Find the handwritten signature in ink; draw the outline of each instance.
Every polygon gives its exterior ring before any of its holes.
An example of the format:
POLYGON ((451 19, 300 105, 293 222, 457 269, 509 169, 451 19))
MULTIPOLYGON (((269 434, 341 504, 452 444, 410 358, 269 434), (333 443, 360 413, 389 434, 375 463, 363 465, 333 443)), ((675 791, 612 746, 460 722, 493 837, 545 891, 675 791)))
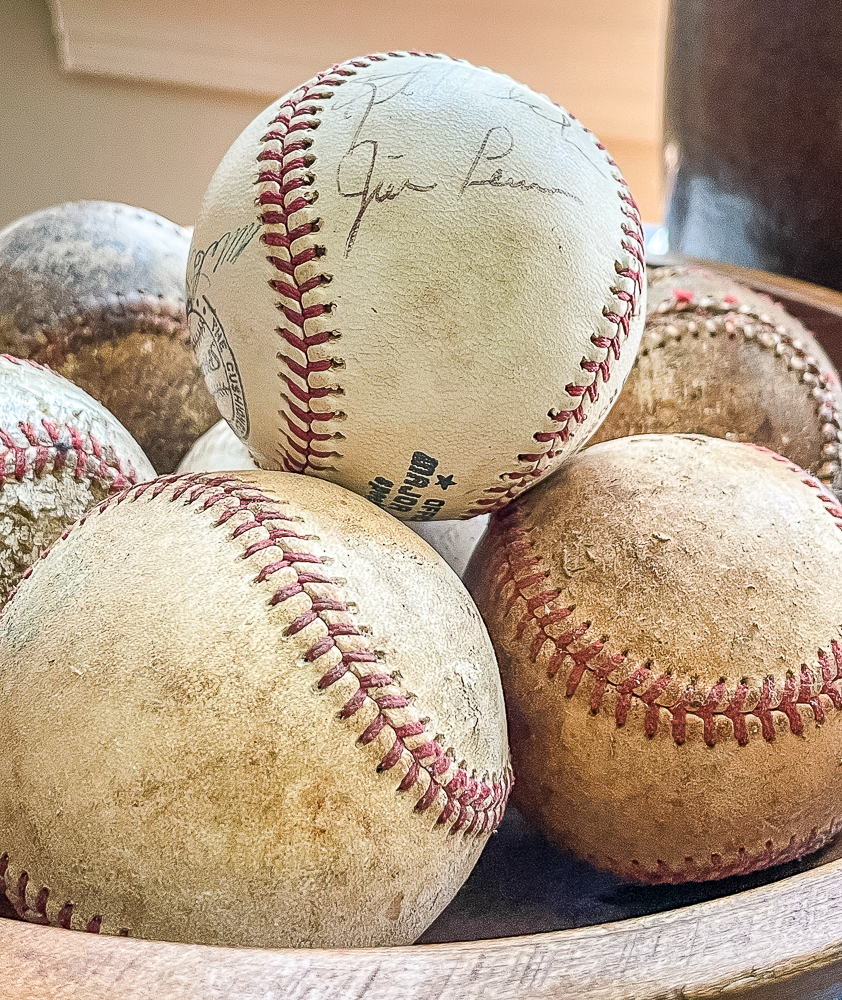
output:
POLYGON ((187 283, 188 300, 195 301, 199 294, 199 283, 202 278, 209 283, 211 274, 224 264, 235 262, 261 229, 260 222, 255 222, 225 233, 202 250, 195 250, 192 255, 187 283))
MULTIPOLYGON (((383 170, 383 159, 394 162, 403 159, 403 153, 381 155, 380 141, 376 139, 362 139, 361 135, 374 107, 392 99, 397 93, 378 99, 378 87, 373 84, 366 84, 370 91, 365 108, 347 151, 340 160, 337 171, 337 188, 340 195, 346 198, 360 199, 359 209, 350 229, 345 246, 345 256, 349 255, 357 238, 363 220, 371 206, 393 201, 407 192, 420 193, 429 192, 437 187, 437 182, 424 184, 407 177, 401 180, 375 179, 376 171, 383 170), (352 180, 353 174, 360 170, 365 171, 362 180, 356 183, 352 180)), ((404 90, 409 80, 407 80, 398 93, 404 90)))
POLYGON ((534 191, 542 194, 561 195, 583 204, 582 198, 565 188, 548 185, 507 174, 502 166, 497 166, 489 176, 474 176, 487 172, 483 168, 490 164, 503 160, 515 150, 515 143, 513 133, 506 126, 494 126, 486 132, 469 170, 460 187, 460 196, 470 187, 488 186, 494 188, 509 188, 524 191, 534 191))

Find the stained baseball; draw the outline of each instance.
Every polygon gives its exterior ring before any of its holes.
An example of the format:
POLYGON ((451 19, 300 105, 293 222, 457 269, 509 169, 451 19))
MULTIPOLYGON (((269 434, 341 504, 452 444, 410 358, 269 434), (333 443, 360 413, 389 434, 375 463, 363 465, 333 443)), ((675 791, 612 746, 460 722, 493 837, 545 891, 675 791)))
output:
POLYGON ((354 490, 403 520, 453 519, 488 512, 516 496, 584 444, 607 412, 632 365, 642 329, 645 292, 642 233, 638 210, 618 167, 598 140, 563 108, 505 76, 442 56, 390 52, 337 64, 273 103, 247 127, 222 160, 209 186, 193 236, 188 272, 188 316, 196 352, 221 412, 261 466, 320 476, 354 490))
POLYGON ((191 231, 155 213, 124 204, 101 201, 78 201, 52 206, 23 217, 0 231, 0 350, 46 364, 68 377, 113 412, 140 444, 159 473, 170 473, 195 439, 219 417, 193 356, 186 322, 184 286, 191 231))
POLYGON ((814 336, 784 306, 736 281, 701 267, 653 268, 648 273, 648 299, 646 323, 638 354, 623 390, 590 443, 642 433, 695 433, 760 444, 791 459, 842 495, 842 383, 834 365, 814 336))
POLYGON ((819 848, 842 826, 842 589, 842 508, 832 492, 787 460, 754 446, 701 436, 647 435, 592 445, 527 494, 493 516, 465 576, 489 629, 499 658, 509 717, 517 805, 555 841, 628 880, 654 883, 715 879, 788 861, 819 848))
POLYGON ((26 360, 0 354, 0 605, 4 602, 32 561, 87 509, 108 495, 155 476, 154 470, 138 444, 112 414, 82 390, 48 368, 26 360))
POLYGON ((22 583, 0 617, 0 727, 4 748, 0 765, 0 884, 22 918, 40 923, 169 941, 261 947, 342 947, 411 943, 451 900, 502 816, 510 784, 504 706, 493 650, 476 608, 455 576, 426 544, 399 522, 341 487, 304 476, 254 472, 163 477, 107 499, 80 519, 22 583))

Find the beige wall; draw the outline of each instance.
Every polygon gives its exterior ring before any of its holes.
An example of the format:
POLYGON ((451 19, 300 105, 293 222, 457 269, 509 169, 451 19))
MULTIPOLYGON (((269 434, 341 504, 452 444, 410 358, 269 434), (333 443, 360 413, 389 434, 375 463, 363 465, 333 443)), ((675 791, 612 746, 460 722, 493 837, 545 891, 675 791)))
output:
MULTIPOLYGON (((238 133, 272 99, 263 94, 253 96, 65 73, 58 60, 46 0, 0 0, 0 148, 3 160, 0 200, 0 226, 40 208, 67 200, 94 199, 118 201, 151 209, 182 224, 192 224, 213 169, 238 133)), ((567 76, 542 72, 549 63, 530 65, 522 41, 507 66, 506 44, 492 18, 480 16, 470 4, 455 5, 463 20, 450 26, 452 44, 437 48, 510 73, 568 107, 599 134, 623 170, 647 220, 657 222, 661 215, 658 137, 653 135, 659 112, 655 106, 622 128, 611 126, 617 135, 600 131, 593 118, 614 123, 623 100, 622 88, 635 88, 636 107, 657 100, 657 53, 651 31, 664 6, 664 0, 639 0, 635 3, 604 0, 595 4, 558 0, 553 9, 553 44, 538 38, 534 50, 546 61, 557 48, 559 65, 572 67, 567 76), (601 59, 599 25, 614 7, 637 19, 629 44, 609 53, 610 60, 588 70, 591 50, 601 59)), ((321 24, 337 24, 335 42, 325 37, 323 48, 339 60, 349 55, 341 24, 327 16, 321 24)), ((310 71, 317 72, 325 63, 320 51, 310 71)), ((300 80, 284 81, 283 91, 300 80)))

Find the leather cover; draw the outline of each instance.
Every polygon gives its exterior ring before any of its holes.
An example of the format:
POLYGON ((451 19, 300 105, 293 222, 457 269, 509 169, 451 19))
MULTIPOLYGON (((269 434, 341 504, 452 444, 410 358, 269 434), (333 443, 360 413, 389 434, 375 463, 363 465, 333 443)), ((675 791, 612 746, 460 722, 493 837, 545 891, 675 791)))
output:
POLYGON ((26 569, 58 536, 88 508, 110 494, 154 477, 156 473, 138 444, 112 414, 81 389, 42 365, 0 354, 0 604, 4 602, 26 569))
POLYGON ((842 731, 842 507, 831 492, 792 463, 756 446, 691 435, 648 435, 594 444, 493 518, 464 575, 496 646, 506 696, 518 806, 551 836, 593 863, 634 881, 663 882, 715 879, 777 864, 817 849, 841 828, 842 788, 839 747, 842 731))

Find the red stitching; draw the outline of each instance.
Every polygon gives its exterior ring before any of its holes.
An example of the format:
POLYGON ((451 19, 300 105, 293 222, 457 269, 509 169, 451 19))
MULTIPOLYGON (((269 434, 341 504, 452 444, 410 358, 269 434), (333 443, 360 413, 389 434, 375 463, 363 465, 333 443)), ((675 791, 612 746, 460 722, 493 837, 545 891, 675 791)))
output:
MULTIPOLYGON (((21 920, 48 927, 51 923, 46 911, 50 890, 46 887, 40 888, 33 906, 28 905, 25 894, 29 881, 29 874, 25 871, 21 872, 14 892, 10 894, 6 875, 9 863, 9 856, 7 852, 0 856, 0 892, 9 902, 21 920)), ((64 903, 56 918, 54 926, 61 928, 70 929, 74 904, 68 901, 64 903)), ((84 931, 99 934, 103 917, 98 914, 88 920, 84 931)), ((118 933, 119 936, 126 936, 129 929, 121 928, 118 933)))
MULTIPOLYGON (((529 596, 529 591, 551 576, 532 548, 521 512, 510 506, 493 518, 488 531, 499 541, 490 558, 498 598, 511 586, 503 611, 507 616, 520 601, 523 609, 515 628, 517 640, 530 637, 529 658, 535 664, 547 644, 552 648, 547 665, 547 677, 553 679, 563 671, 566 698, 573 698, 587 673, 593 684, 588 708, 596 715, 609 692, 615 696, 615 722, 619 728, 626 724, 633 699, 645 705, 644 732, 651 739, 658 733, 662 711, 670 714, 672 738, 678 746, 687 741, 687 716, 702 720, 704 742, 711 746, 723 740, 716 724, 724 717, 732 722, 732 734, 740 746, 749 743, 747 719, 751 715, 759 721, 763 738, 770 743, 775 739, 774 711, 784 714, 792 732, 799 736, 804 729, 800 708, 808 708, 819 725, 826 715, 819 697, 824 693, 836 709, 842 708, 842 640, 832 639, 827 650, 817 650, 817 667, 809 668, 806 664, 789 671, 781 691, 771 675, 764 679, 757 705, 752 709, 745 707, 749 689, 742 680, 728 702, 725 681, 721 680, 706 693, 688 687, 673 704, 661 704, 659 699, 673 681, 670 673, 655 674, 649 661, 639 664, 630 663, 627 652, 612 652, 607 648, 608 636, 587 639, 592 622, 577 623, 556 637, 548 629, 571 616, 575 608, 553 606, 560 596, 558 588, 542 586, 540 593, 529 596), (610 677, 617 670, 629 671, 625 677, 610 677), (815 693, 816 680, 824 682, 820 693, 815 693)), ((842 509, 819 481, 809 477, 802 480, 820 494, 823 503, 842 530, 842 509)), ((804 477, 803 469, 759 446, 755 446, 779 459, 804 477)))
POLYGON ((747 874, 795 860, 819 849, 842 830, 842 819, 831 824, 829 829, 821 833, 814 827, 806 837, 799 839, 793 834, 785 847, 774 849, 772 841, 767 841, 762 851, 751 854, 743 846, 738 850, 736 860, 726 861, 718 854, 712 854, 706 862, 699 862, 692 857, 684 858, 684 865, 674 868, 659 860, 654 870, 645 868, 639 861, 632 860, 629 866, 622 864, 614 868, 620 875, 630 880, 650 884, 676 884, 689 881, 706 881, 747 874))
POLYGON ((800 477, 802 483, 815 491, 827 511, 835 521, 838 527, 842 530, 842 500, 833 493, 829 491, 819 479, 809 474, 802 468, 785 457, 765 447, 752 443, 747 443, 753 448, 771 457, 784 465, 800 477))
POLYGON ((549 447, 534 453, 518 454, 518 461, 528 463, 529 468, 517 472, 501 474, 499 478, 508 485, 489 487, 476 501, 466 516, 488 513, 504 506, 545 474, 578 425, 586 419, 586 402, 595 403, 599 397, 600 381, 604 384, 610 380, 612 363, 620 359, 622 344, 630 335, 630 320, 636 313, 645 275, 644 236, 640 212, 616 163, 588 129, 583 130, 592 136, 598 149, 605 153, 607 161, 620 188, 618 194, 622 203, 621 212, 628 221, 621 223, 622 234, 621 246, 635 264, 614 261, 614 269, 617 275, 631 282, 631 290, 611 285, 608 293, 624 307, 621 311, 604 305, 603 316, 617 331, 610 337, 593 334, 590 340, 595 346, 607 351, 605 360, 599 363, 583 357, 579 369, 593 377, 583 384, 571 383, 564 388, 567 394, 582 402, 568 410, 550 410, 548 416, 558 426, 558 430, 535 432, 532 439, 549 447))
MULTIPOLYGON (((641 348, 644 354, 666 346, 668 336, 680 339, 684 331, 678 319, 686 323, 686 331, 697 337, 701 329, 714 336, 722 327, 731 341, 739 335, 759 347, 773 351, 796 375, 800 383, 814 399, 821 428, 821 466, 817 472, 818 478, 832 487, 842 468, 842 416, 832 387, 839 383, 836 372, 821 370, 816 359, 811 357, 800 342, 770 317, 746 304, 740 305, 736 293, 723 295, 721 303, 713 300, 711 296, 698 297, 694 290, 672 287, 669 299, 664 299, 651 309, 646 325, 651 340, 641 348), (650 341, 658 334, 665 334, 660 343, 654 344, 650 341)), ((667 277, 690 277, 692 273, 680 270, 664 272, 667 277)))
POLYGON ((104 454, 102 444, 90 434, 85 435, 74 426, 59 425, 43 417, 40 429, 27 422, 20 422, 16 429, 0 428, 0 490, 10 477, 19 482, 30 472, 36 480, 42 477, 49 471, 59 473, 67 466, 68 457, 75 458, 73 474, 76 479, 88 478, 98 480, 115 492, 123 490, 138 481, 138 472, 131 463, 123 463, 111 447, 110 463, 104 454))
POLYGON ((309 349, 340 338, 338 331, 307 333, 307 322, 333 312, 334 305, 320 300, 305 304, 332 279, 325 272, 299 282, 297 268, 321 256, 324 249, 314 244, 292 247, 320 230, 318 222, 305 223, 289 229, 290 216, 312 204, 317 196, 312 175, 299 173, 313 165, 317 157, 307 152, 313 141, 309 133, 319 126, 320 101, 331 99, 334 89, 373 63, 409 55, 442 58, 434 54, 413 51, 406 53, 373 54, 333 66, 299 87, 282 105, 260 142, 264 144, 257 157, 258 163, 267 165, 259 170, 258 182, 261 186, 258 204, 264 207, 259 219, 266 228, 260 239, 266 246, 285 250, 285 256, 271 255, 266 258, 282 277, 268 283, 281 296, 278 307, 287 322, 276 330, 287 346, 302 355, 300 361, 283 349, 276 355, 284 367, 279 373, 289 395, 282 394, 288 408, 281 415, 287 427, 279 429, 284 442, 279 446, 282 468, 293 473, 322 472, 333 468, 330 462, 343 456, 335 449, 342 436, 339 432, 319 429, 319 425, 345 417, 341 410, 314 410, 312 400, 342 395, 341 385, 314 387, 310 381, 311 375, 345 366, 341 358, 310 360, 309 349), (280 150, 265 144, 278 142, 280 150))
POLYGON ((20 358, 7 354, 0 354, 0 358, 16 365, 27 365, 40 371, 47 372, 55 377, 64 379, 64 377, 48 366, 40 363, 28 358, 20 358))
MULTIPOLYGON (((54 474, 64 471, 69 459, 75 458, 73 474, 77 480, 87 477, 108 485, 112 492, 121 491, 138 482, 138 472, 131 463, 123 463, 111 446, 111 455, 106 457, 101 443, 90 432, 86 435, 73 425, 61 425, 43 416, 39 427, 28 421, 20 421, 16 428, 0 428, 0 491, 10 476, 19 482, 30 472, 35 480, 41 478, 50 470, 54 474)), ((15 365, 26 365, 64 382, 68 380, 47 366, 29 359, 20 359, 7 354, 0 354, 0 359, 15 365)))
MULTIPOLYGON (((322 674, 316 685, 322 691, 350 673, 356 678, 359 687, 338 713, 344 719, 351 719, 367 702, 376 706, 377 713, 356 741, 360 746, 370 743, 385 730, 391 730, 395 740, 376 766, 378 772, 390 770, 403 759, 409 766, 397 789, 409 792, 427 780, 414 809, 421 813, 440 803, 436 825, 443 826, 457 813, 448 834, 493 833, 502 819, 512 783, 511 769, 507 766, 502 775, 479 779, 468 775, 433 737, 423 719, 399 723, 392 722, 386 713, 411 708, 411 703, 390 673, 380 670, 377 656, 353 621, 337 622, 325 612, 349 614, 350 610, 331 579, 309 567, 325 565, 319 556, 295 550, 295 543, 308 540, 307 536, 287 527, 265 529, 271 534, 267 542, 281 551, 282 558, 270 564, 273 572, 282 566, 295 570, 297 581, 275 592, 267 601, 271 607, 301 593, 308 597, 311 605, 286 628, 287 634, 294 634, 318 619, 327 627, 327 635, 317 639, 304 655, 305 662, 313 663, 335 648, 341 659, 322 674), (336 640, 347 636, 356 639, 357 649, 342 650, 336 640), (326 595, 325 584, 334 589, 326 595)), ((105 498, 63 533, 64 538, 94 515, 101 515, 113 505, 136 501, 152 490, 152 498, 171 487, 170 503, 183 498, 185 503, 203 510, 223 504, 215 525, 219 528, 238 513, 247 513, 250 519, 234 528, 233 539, 265 522, 293 522, 294 518, 279 511, 277 501, 234 476, 192 473, 164 476, 105 498)), ((44 906, 29 909, 24 898, 25 881, 16 901, 9 899, 22 919, 49 922, 45 911, 47 890, 42 888, 44 906)), ((261 539, 246 546, 241 558, 247 558, 268 546, 261 539)), ((5 878, 9 855, 0 857, 0 891, 9 890, 5 878)), ((58 926, 68 926, 73 904, 65 904, 57 919, 58 926)), ((254 579, 261 583, 269 574, 264 566, 254 579)), ((41 553, 42 560, 52 551, 53 545, 41 553)))
POLYGON ((335 447, 343 435, 318 426, 345 416, 340 410, 313 410, 312 401, 342 394, 341 385, 314 387, 310 381, 311 375, 344 366, 341 359, 310 360, 309 349, 340 338, 336 331, 307 334, 307 322, 333 312, 333 304, 312 297, 331 280, 324 272, 299 282, 297 268, 321 256, 324 250, 312 243, 293 251, 293 245, 319 231, 318 221, 289 228, 290 217, 309 206, 317 197, 312 174, 300 174, 315 162, 315 156, 304 152, 313 144, 309 133, 319 125, 320 102, 331 98, 335 87, 341 86, 360 69, 386 59, 386 55, 375 54, 331 67, 301 86, 283 103, 263 138, 257 161, 263 165, 259 171, 261 222, 266 227, 261 239, 264 245, 285 251, 285 255, 270 255, 266 258, 282 277, 268 283, 281 297, 277 306, 287 322, 276 329, 287 346, 301 355, 301 361, 283 349, 276 355, 285 367, 279 373, 289 395, 282 394, 288 409, 281 414, 287 428, 279 430, 285 443, 279 446, 283 468, 291 473, 320 472, 333 468, 331 460, 342 457, 335 447), (279 143, 280 149, 270 147, 266 143, 279 143))

